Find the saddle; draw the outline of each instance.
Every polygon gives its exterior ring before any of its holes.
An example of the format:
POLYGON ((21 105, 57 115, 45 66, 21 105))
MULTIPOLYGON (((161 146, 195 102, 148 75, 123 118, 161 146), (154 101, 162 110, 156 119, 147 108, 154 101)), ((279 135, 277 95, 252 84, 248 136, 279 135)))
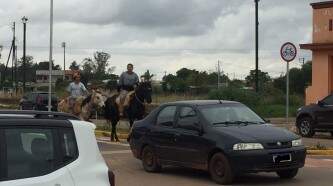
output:
POLYGON ((130 102, 133 97, 135 93, 135 91, 131 91, 129 92, 125 90, 122 90, 116 99, 116 103, 118 107, 119 113, 119 114, 122 118, 124 116, 124 112, 125 108, 127 108, 129 106, 130 102))
POLYGON ((61 103, 60 105, 62 106, 60 111, 61 111, 74 114, 75 115, 79 115, 81 112, 81 107, 82 103, 85 98, 82 96, 79 97, 74 100, 69 97, 64 99, 61 103))

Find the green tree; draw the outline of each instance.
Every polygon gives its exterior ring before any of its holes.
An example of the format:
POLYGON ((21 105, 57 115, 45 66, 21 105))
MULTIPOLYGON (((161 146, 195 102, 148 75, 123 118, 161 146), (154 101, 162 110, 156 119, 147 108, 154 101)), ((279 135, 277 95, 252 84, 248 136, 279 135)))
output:
MULTIPOLYGON (((49 70, 49 62, 47 61, 42 61, 44 62, 39 62, 37 66, 37 70, 49 70)), ((58 65, 54 65, 54 62, 52 62, 52 69, 55 70, 61 70, 61 67, 58 65)))
POLYGON ((73 61, 70 66, 69 69, 75 71, 80 69, 80 65, 76 63, 78 62, 74 61, 73 61))
POLYGON ((82 66, 81 64, 82 71, 81 75, 82 79, 83 82, 87 83, 91 81, 97 82, 101 82, 103 80, 109 79, 108 77, 112 74, 115 68, 116 67, 112 67, 108 68, 109 64, 110 54, 103 52, 95 52, 94 54, 94 58, 85 58, 82 62, 82 66))
MULTIPOLYGON (((272 80, 268 73, 266 72, 264 72, 260 70, 258 72, 258 78, 259 88, 262 92, 267 83, 270 83, 272 80)), ((250 86, 254 88, 255 87, 256 77, 256 72, 255 70, 251 70, 249 75, 245 78, 247 86, 250 86)))
MULTIPOLYGON (((289 73, 290 89, 290 93, 293 94, 297 94, 304 95, 306 87, 307 87, 311 84, 312 78, 312 65, 311 61, 310 61, 306 63, 300 68, 294 68, 290 69, 289 73)), ((282 75, 279 77, 274 79, 273 82, 274 87, 279 89, 285 92, 286 90, 286 75, 282 75)))

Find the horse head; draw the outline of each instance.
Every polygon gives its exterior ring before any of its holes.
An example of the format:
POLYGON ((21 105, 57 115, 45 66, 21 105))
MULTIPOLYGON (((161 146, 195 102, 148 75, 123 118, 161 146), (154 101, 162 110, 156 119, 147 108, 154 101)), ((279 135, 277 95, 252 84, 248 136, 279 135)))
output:
POLYGON ((143 81, 138 84, 138 86, 135 91, 138 96, 144 99, 142 100, 145 101, 149 104, 152 102, 152 89, 151 82, 149 81, 143 81))
POLYGON ((104 107, 105 105, 105 98, 102 94, 101 92, 97 91, 93 91, 91 96, 91 100, 92 104, 96 105, 100 107, 104 107))

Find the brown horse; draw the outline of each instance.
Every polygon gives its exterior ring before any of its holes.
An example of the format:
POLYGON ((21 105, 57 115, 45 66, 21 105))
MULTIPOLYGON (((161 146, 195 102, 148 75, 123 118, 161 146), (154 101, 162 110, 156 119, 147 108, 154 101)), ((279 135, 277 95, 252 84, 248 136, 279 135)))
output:
POLYGON ((69 98, 64 99, 58 103, 58 110, 61 112, 71 113, 75 115, 80 117, 82 120, 89 121, 89 119, 91 115, 91 113, 94 107, 100 107, 100 108, 104 107, 105 98, 104 97, 100 92, 94 91, 93 91, 91 95, 87 96, 86 98, 82 97, 78 97, 76 100, 76 101, 72 110, 70 109, 69 98))

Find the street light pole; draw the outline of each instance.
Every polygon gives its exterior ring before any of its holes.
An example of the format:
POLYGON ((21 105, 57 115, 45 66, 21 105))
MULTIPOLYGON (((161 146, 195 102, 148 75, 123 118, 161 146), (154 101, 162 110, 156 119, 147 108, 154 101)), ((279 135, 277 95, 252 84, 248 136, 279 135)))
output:
POLYGON ((48 102, 48 111, 51 111, 52 106, 51 103, 52 95, 51 97, 52 91, 52 66, 53 58, 52 60, 53 40, 53 0, 50 0, 50 40, 49 57, 49 85, 48 102))
POLYGON ((1 58, 1 54, 3 47, 4 46, 0 45, 0 60, 1 58))
POLYGON ((66 70, 66 66, 65 68, 66 62, 65 63, 66 59, 65 57, 66 51, 66 42, 62 42, 63 51, 64 59, 64 67, 63 65, 64 71, 63 80, 65 80, 66 70))
POLYGON ((23 33, 23 93, 25 92, 26 78, 26 24, 28 20, 28 18, 24 16, 22 19, 22 22, 24 27, 23 30, 24 28, 23 33))
POLYGON ((258 71, 259 65, 259 33, 259 28, 258 11, 258 4, 260 0, 254 0, 255 2, 255 34, 255 46, 256 44, 255 49, 255 59, 256 63, 255 76, 255 86, 256 92, 259 92, 259 75, 259 69, 258 71))

